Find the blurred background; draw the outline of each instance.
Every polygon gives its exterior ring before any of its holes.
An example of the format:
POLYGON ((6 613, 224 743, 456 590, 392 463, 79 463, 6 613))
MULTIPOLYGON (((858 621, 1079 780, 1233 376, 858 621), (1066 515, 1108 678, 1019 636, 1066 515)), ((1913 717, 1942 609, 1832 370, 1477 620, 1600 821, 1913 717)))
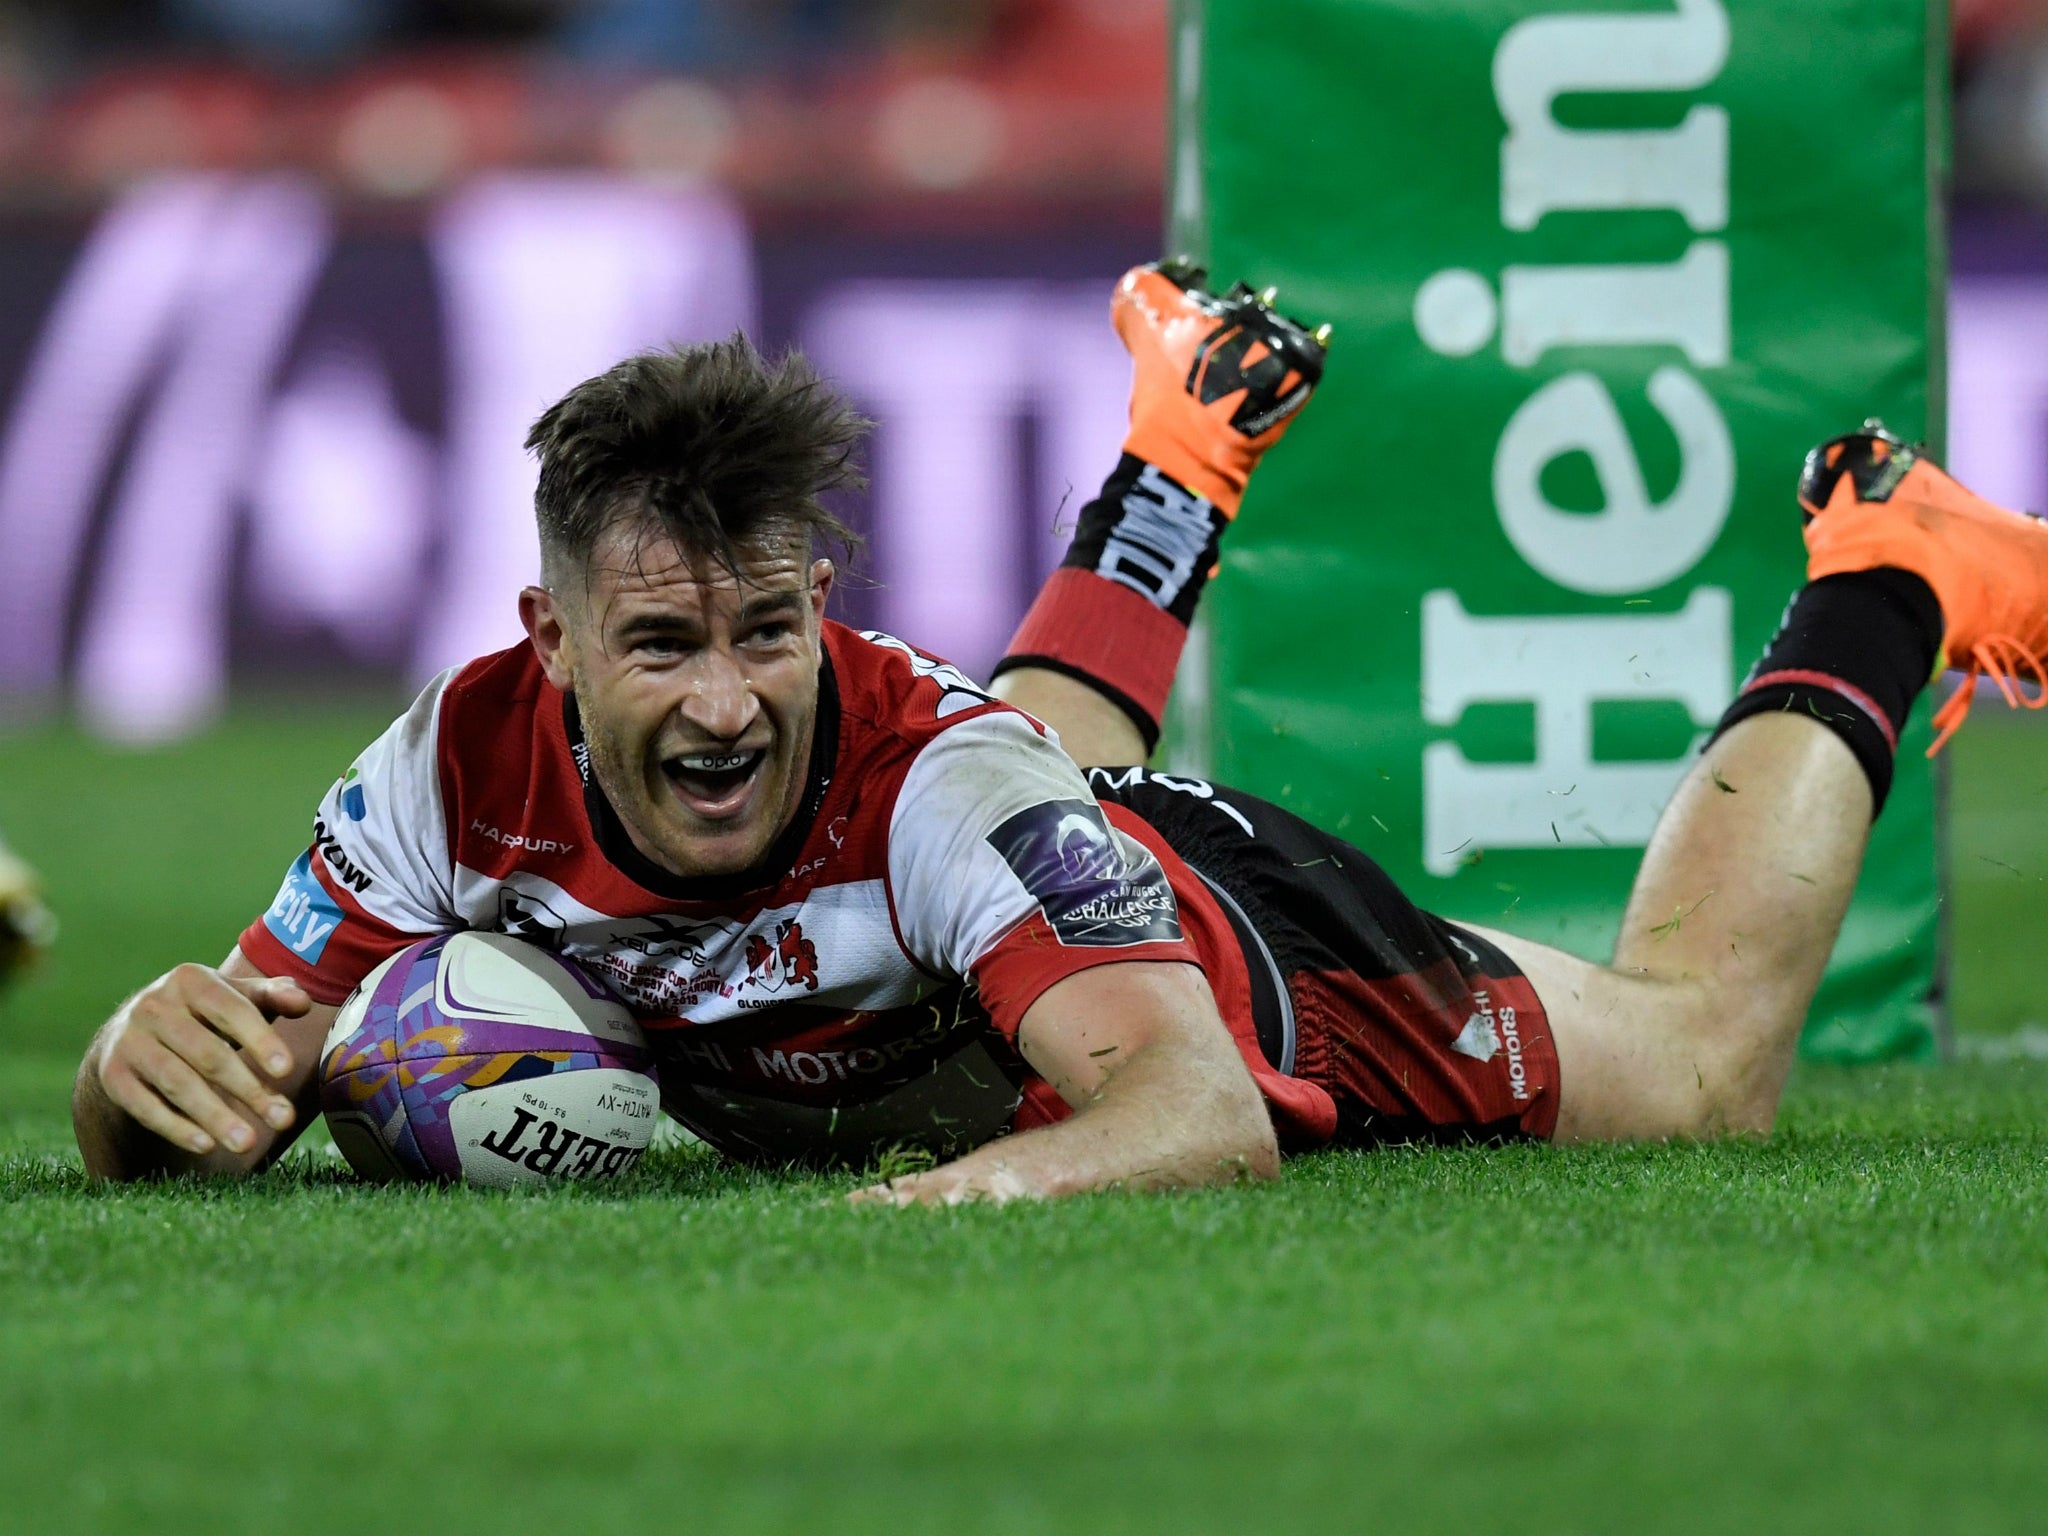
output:
MULTIPOLYGON (((843 616, 910 634, 976 672, 988 665, 1060 545, 1059 508, 1092 487, 1115 450, 1125 365, 1102 319, 1108 281, 1159 247, 1168 73, 1164 0, 18 0, 0 14, 0 710, 19 718, 68 700, 93 731, 120 741, 175 739, 218 716, 234 682, 407 685, 515 637, 507 594, 532 564, 522 429, 561 390, 639 345, 747 330, 769 347, 802 344, 879 418, 872 493, 855 513, 872 540, 871 585, 850 588, 843 616)), ((1992 496, 2048 506, 2048 0, 1958 0, 1954 19, 1955 195, 1951 390, 1954 467, 1992 496)))
MULTIPOLYGON (((866 580, 843 587, 838 616, 895 630, 980 672, 1065 543, 1061 524, 1114 460, 1127 365, 1104 320, 1109 282, 1128 264, 1160 253, 1168 87, 1166 0, 15 0, 0 11, 0 828, 45 868, 72 931, 118 922, 147 935, 148 958, 214 954, 263 902, 323 787, 399 699, 440 668, 517 638, 510 594, 534 565, 524 428, 562 390, 638 346, 748 331, 770 349, 799 343, 878 419, 870 492, 850 511, 871 541, 866 580), (122 871, 177 830, 175 861, 220 864, 218 909, 140 892, 122 871), (250 826, 246 872, 222 804, 250 826)), ((1987 495, 2048 507, 2048 0, 1956 0, 1950 384, 1952 466, 1987 495)), ((1986 879, 1984 902, 2048 904, 2048 886, 2013 849, 2048 842, 1990 779, 1959 788, 1957 890, 1986 879)), ((53 992, 17 993, 66 1050, 111 983, 61 959, 53 992)), ((2026 1024, 2026 985, 2015 979, 2003 1004, 1998 1026, 2026 1024)), ((2030 741, 2011 748, 2012 774, 2033 775, 2030 741)))
POLYGON ((517 637, 509 596, 534 564, 524 427, 561 391, 637 347, 746 330, 769 349, 800 343, 878 418, 871 496, 855 512, 873 547, 840 616, 909 634, 977 671, 989 665, 1061 545, 1055 514, 1107 472, 1120 436, 1126 363, 1105 322, 1109 281, 1130 262, 1157 254, 1167 66, 1162 0, 55 0, 14 6, 0 22, 0 694, 16 716, 68 699, 96 733, 128 742, 177 738, 217 717, 233 683, 363 680, 404 686, 517 637))

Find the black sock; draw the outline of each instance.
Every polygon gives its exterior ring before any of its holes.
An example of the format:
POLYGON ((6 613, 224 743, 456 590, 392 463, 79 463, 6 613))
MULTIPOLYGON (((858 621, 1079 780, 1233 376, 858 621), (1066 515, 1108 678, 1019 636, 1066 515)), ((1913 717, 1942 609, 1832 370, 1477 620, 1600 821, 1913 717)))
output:
POLYGON ((1226 518, 1219 508, 1138 457, 1125 453, 1098 496, 1083 508, 1069 553, 1041 590, 992 675, 1023 667, 1051 670, 1088 683, 1130 718, 1148 752, 1157 744, 1163 714, 1200 594, 1215 567, 1226 518))
POLYGON ((1083 506, 1063 567, 1084 569, 1132 588, 1185 625, 1191 622, 1201 592, 1217 563, 1222 534, 1229 520, 1220 509, 1142 459, 1125 452, 1095 499, 1083 506))
POLYGON ((1894 567, 1826 576, 1807 585, 1792 599, 1778 630, 1716 728, 1715 740, 1741 719, 1768 711, 1794 711, 1819 721, 1847 744, 1870 782, 1874 815, 1883 808, 1891 784, 1897 743, 1915 698, 1930 680, 1941 643, 1944 625, 1938 601, 1923 578, 1894 567))

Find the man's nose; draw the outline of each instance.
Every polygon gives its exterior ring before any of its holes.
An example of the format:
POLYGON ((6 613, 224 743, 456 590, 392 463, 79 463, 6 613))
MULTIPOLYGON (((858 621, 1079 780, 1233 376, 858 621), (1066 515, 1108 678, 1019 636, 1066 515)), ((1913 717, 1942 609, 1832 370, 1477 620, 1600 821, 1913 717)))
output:
POLYGON ((708 647, 698 656, 678 711, 684 719, 706 735, 723 740, 735 740, 749 727, 761 708, 743 667, 729 651, 708 647))

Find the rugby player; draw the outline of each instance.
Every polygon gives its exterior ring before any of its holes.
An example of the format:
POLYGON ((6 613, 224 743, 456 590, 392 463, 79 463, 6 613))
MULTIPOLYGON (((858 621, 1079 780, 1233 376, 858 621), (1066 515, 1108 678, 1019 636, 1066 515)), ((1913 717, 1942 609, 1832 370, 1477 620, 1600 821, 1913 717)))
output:
MULTIPOLYGON (((921 1148, 946 1161, 854 1196, 899 1205, 1270 1178, 1283 1151, 1400 1139, 1687 1138, 1769 1128, 1914 698, 1944 663, 2006 679, 2048 651, 2048 528, 1984 502, 1874 424, 1813 451, 1799 484, 1811 578, 1655 829, 1609 965, 1420 911, 1360 852, 1268 803, 1144 767, 1193 610, 1252 472, 1320 379, 1323 342, 1242 289, 1211 296, 1191 268, 1154 264, 1125 275, 1111 311, 1135 364, 1126 449, 986 690, 907 644, 825 619, 835 569, 820 545, 846 535, 818 498, 846 481, 862 423, 795 357, 766 364, 742 340, 640 356, 576 388, 534 426, 543 579, 517 596, 529 642, 444 675, 332 787, 276 901, 218 968, 183 964, 123 1003, 86 1054, 73 1103, 85 1165, 100 1177, 261 1168, 317 1110, 317 1052, 338 1005, 379 959, 424 935, 467 927, 509 932, 573 957, 636 1010, 657 1049, 667 1110, 731 1156, 865 1166, 886 1148, 921 1148)), ((1969 705, 1966 688, 1939 715, 1945 740, 1969 705)))

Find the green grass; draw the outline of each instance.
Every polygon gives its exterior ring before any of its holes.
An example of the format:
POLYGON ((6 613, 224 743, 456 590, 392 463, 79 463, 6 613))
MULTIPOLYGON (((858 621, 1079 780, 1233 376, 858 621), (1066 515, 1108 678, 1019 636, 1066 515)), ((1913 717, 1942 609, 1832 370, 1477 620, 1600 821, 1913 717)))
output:
POLYGON ((1954 1018, 1962 1035, 2003 1034, 2025 1026, 2048 1027, 2048 993, 2035 962, 2041 935, 2048 935, 2048 732, 2037 715, 2014 715, 1996 707, 1979 707, 1952 745, 1949 854, 1954 1018))
MULTIPOLYGON (((63 1100, 77 1048, 124 990, 178 957, 215 957, 270 895, 320 793, 374 727, 362 710, 345 718, 264 716, 165 754, 115 754, 54 731, 0 744, 0 824, 49 874, 66 937, 48 970, 0 1004, 0 1531, 167 1533, 423 1531, 1218 1532, 1393 1530, 2002 1532, 2040 1529, 2048 1495, 2048 1062, 1801 1073, 1771 1142, 1685 1147, 1328 1154, 1294 1161, 1278 1188, 997 1211, 868 1214, 837 1205, 847 1181, 742 1175, 687 1151, 659 1155, 625 1186, 521 1196, 353 1187, 317 1149, 242 1187, 89 1188, 71 1159, 63 1100)), ((1958 738, 1953 894, 1959 1022, 1979 1040, 2046 1017, 2030 988, 2034 920, 2048 915, 2047 735, 1991 718, 1958 738)))

